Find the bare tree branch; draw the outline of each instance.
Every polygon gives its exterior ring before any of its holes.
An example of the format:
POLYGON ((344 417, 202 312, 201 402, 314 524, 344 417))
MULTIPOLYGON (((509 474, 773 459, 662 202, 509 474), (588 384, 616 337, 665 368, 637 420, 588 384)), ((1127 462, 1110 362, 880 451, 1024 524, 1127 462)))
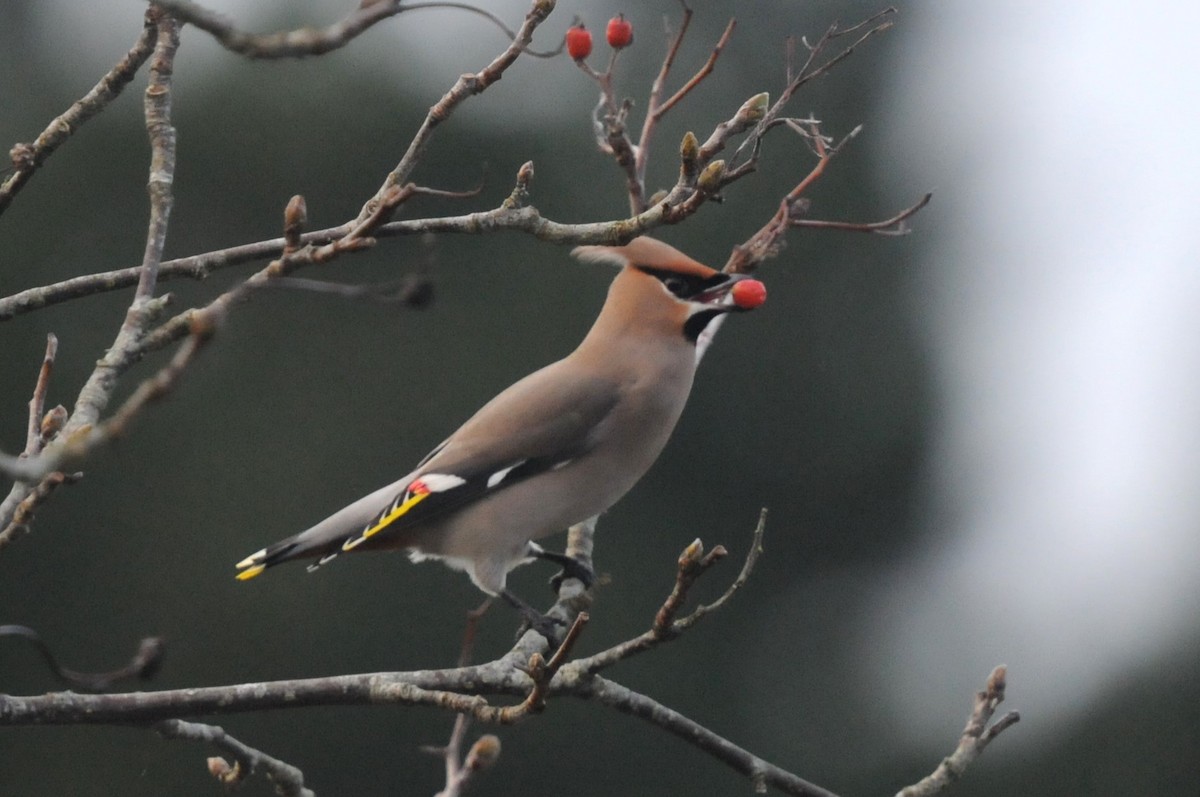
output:
POLYGON ((30 179, 39 166, 62 144, 87 121, 101 111, 119 95, 153 51, 156 35, 156 24, 161 12, 152 6, 145 14, 142 33, 132 48, 86 95, 76 102, 64 113, 52 121, 33 143, 15 143, 10 152, 14 172, 0 184, 0 215, 4 212, 15 196, 30 179))
MULTIPOLYGON (((17 460, 38 456, 48 441, 54 438, 61 430, 67 419, 67 411, 60 405, 44 414, 45 400, 54 363, 57 355, 58 339, 52 332, 47 337, 47 343, 43 360, 29 405, 26 447, 17 460)), ((27 485, 19 483, 14 485, 0 506, 0 518, 8 518, 7 524, 0 531, 0 550, 28 531, 28 527, 37 509, 57 487, 79 478, 81 474, 66 475, 60 472, 54 472, 44 477, 31 491, 27 485)))
MULTIPOLYGON (((169 9, 176 17, 209 33, 226 49, 252 59, 300 58, 323 54, 343 47, 381 21, 404 12, 433 9, 450 9, 466 11, 489 20, 512 40, 517 36, 500 18, 485 9, 462 2, 428 2, 406 3, 401 0, 375 0, 361 3, 358 8, 341 20, 322 29, 308 27, 266 34, 252 34, 237 29, 233 21, 222 15, 190 0, 154 0, 155 4, 169 9)), ((561 51, 561 47, 552 51, 527 53, 536 57, 552 57, 561 51)))
POLYGON ((829 162, 838 150, 828 148, 816 122, 810 124, 811 138, 818 160, 812 169, 780 202, 776 214, 743 244, 735 248, 723 269, 728 273, 747 273, 754 270, 762 261, 776 253, 786 232, 804 194, 823 174, 829 162))
POLYGON ((151 203, 151 211, 145 248, 134 303, 139 306, 154 296, 158 269, 162 259, 170 215, 173 205, 173 189, 176 153, 176 134, 171 122, 171 92, 175 54, 179 46, 179 24, 167 15, 158 22, 155 51, 149 68, 150 79, 144 98, 145 124, 151 146, 150 172, 147 187, 151 203))
POLYGON ((553 10, 555 5, 554 0, 535 0, 512 44, 478 73, 461 75, 454 85, 430 110, 397 166, 390 172, 375 196, 364 205, 355 221, 362 222, 371 216, 387 194, 407 181, 429 142, 435 128, 452 114, 456 107, 469 97, 481 93, 501 78, 504 73, 516 60, 530 43, 534 32, 553 10))
MULTIPOLYGON (((422 751, 441 756, 444 760, 446 787, 434 797, 458 797, 466 788, 476 773, 491 766, 498 760, 501 748, 499 737, 489 734, 481 737, 474 743, 464 759, 461 751, 471 719, 468 715, 461 713, 456 716, 449 741, 444 747, 421 747, 422 751)), ((479 621, 495 601, 490 595, 480 606, 468 613, 457 665, 464 668, 471 660, 479 621)))
POLYGON ((303 773, 296 767, 249 746, 231 736, 218 726, 174 719, 161 721, 154 726, 155 731, 165 739, 185 739, 205 742, 233 757, 235 762, 232 766, 222 758, 208 758, 208 769, 226 789, 234 788, 260 768, 275 785, 276 793, 284 797, 315 797, 314 792, 305 787, 303 773))
POLYGON ((727 555, 726 549, 719 545, 707 554, 698 538, 685 549, 678 559, 675 585, 658 611, 650 628, 640 635, 585 658, 574 661, 567 667, 572 678, 596 673, 634 655, 654 648, 663 642, 673 640, 709 613, 721 607, 748 579, 762 551, 762 541, 765 530, 766 512, 765 508, 760 514, 751 545, 741 571, 736 579, 719 599, 709 606, 702 605, 682 619, 675 619, 686 601, 690 590, 696 580, 727 555))
MULTIPOLYGON (((655 123, 689 94, 714 70, 717 60, 732 36, 734 30, 736 26, 736 19, 731 19, 706 61, 696 73, 666 101, 648 111, 648 118, 652 116, 655 123)), ((645 128, 644 127, 641 144, 646 144, 645 128)), ((673 50, 668 57, 673 57, 673 50)))
POLYGON ((151 206, 146 249, 139 275, 138 289, 113 343, 99 361, 77 397, 74 410, 58 438, 47 446, 39 456, 13 462, 11 457, 0 457, 0 466, 18 480, 3 507, 7 513, 0 516, 0 526, 7 528, 11 522, 15 504, 26 499, 39 481, 60 468, 68 452, 74 451, 91 432, 108 403, 120 377, 138 358, 134 353, 139 339, 165 306, 165 299, 152 297, 169 217, 175 154, 173 129, 170 124, 170 98, 173 61, 179 42, 179 23, 166 13, 155 16, 155 44, 150 79, 145 95, 146 124, 152 147, 149 183, 151 206))
POLYGON ((50 496, 59 486, 76 482, 84 475, 78 472, 69 474, 57 470, 45 475, 31 490, 22 484, 15 485, 9 497, 16 496, 15 505, 10 509, 6 498, 2 516, 10 518, 8 524, 0 533, 0 550, 27 533, 38 508, 48 500, 50 496))
POLYGON ((658 120, 652 111, 659 107, 665 84, 691 22, 693 11, 685 2, 681 2, 683 9, 683 15, 677 32, 670 42, 659 71, 651 85, 647 101, 647 113, 643 121, 643 127, 639 138, 640 144, 637 155, 636 170, 637 179, 644 188, 645 174, 649 156, 649 146, 658 120))
MULTIPOLYGON (((754 140, 758 139, 781 113, 798 89, 815 79, 829 73, 836 66, 851 55, 858 46, 870 38, 889 29, 893 23, 884 20, 897 12, 894 7, 890 7, 849 28, 841 28, 838 23, 832 24, 814 45, 805 44, 809 51, 807 59, 798 71, 794 70, 789 62, 789 73, 790 78, 780 96, 767 112, 759 126, 759 135, 743 143, 736 154, 735 161, 754 140), (864 33, 852 43, 823 62, 819 61, 831 43, 844 36, 855 34, 865 29, 864 33)), ((792 51, 789 43, 789 56, 792 51)))
POLYGON ((43 360, 29 405, 29 414, 27 430, 27 441, 23 456, 34 456, 39 453, 44 444, 45 438, 42 431, 45 400, 54 363, 57 355, 58 339, 53 333, 49 333, 43 360))
MULTIPOLYGON (((232 305, 243 300, 251 289, 270 279, 286 275, 306 264, 327 262, 342 254, 374 246, 374 234, 406 200, 417 195, 446 193, 408 183, 401 186, 396 178, 411 171, 438 123, 446 119, 463 100, 495 83, 529 43, 534 31, 554 7, 553 0, 535 0, 515 41, 479 73, 461 76, 451 90, 432 108, 398 166, 353 221, 344 226, 344 234, 325 244, 287 251, 262 270, 201 309, 184 311, 150 336, 144 336, 148 323, 160 312, 165 302, 148 297, 145 286, 153 287, 159 258, 169 203, 169 192, 156 189, 159 201, 152 203, 148 253, 139 276, 139 288, 116 340, 85 385, 64 434, 64 441, 31 460, 0 455, 0 469, 21 482, 31 483, 86 455, 90 450, 123 431, 132 417, 148 402, 164 394, 222 323, 232 305), (119 376, 152 346, 165 346, 191 332, 189 341, 156 376, 144 383, 109 422, 101 427, 97 422, 119 376)), ((177 22, 166 14, 158 22, 160 31, 155 56, 156 69, 147 92, 147 126, 157 138, 151 170, 151 185, 173 170, 174 146, 166 147, 164 121, 169 111, 170 67, 178 40, 177 22)), ((284 250, 290 237, 295 240, 297 209, 290 206, 285 216, 284 250)), ((33 488, 25 485, 20 500, 33 488)), ((0 524, 7 526, 10 519, 0 516, 0 524)))
MULTIPOLYGON (((381 238, 431 233, 490 234, 502 231, 524 232, 540 240, 566 245, 589 244, 619 245, 662 225, 677 223, 687 216, 677 210, 655 205, 641 214, 625 219, 575 224, 564 223, 545 218, 536 208, 503 206, 491 210, 455 216, 393 221, 380 226, 371 233, 374 238, 381 238)), ((20 292, 0 300, 0 321, 66 301, 136 285, 140 274, 140 266, 79 277, 20 292)), ((185 277, 203 280, 214 271, 278 257, 284 253, 285 238, 276 238, 163 262, 159 269, 159 279, 185 277)), ((303 234, 301 244, 322 246, 345 237, 349 232, 347 224, 303 234)))
POLYGON ((306 28, 269 34, 250 34, 239 31, 229 19, 190 0, 154 0, 154 4, 169 10, 175 17, 209 33, 226 49, 249 58, 262 59, 291 58, 322 54, 340 48, 377 23, 403 11, 401 0, 379 0, 363 3, 343 19, 323 29, 306 28))
POLYGON ((478 738, 472 745, 465 757, 461 757, 461 749, 469 723, 469 718, 464 714, 459 714, 456 718, 450 740, 444 749, 427 751, 443 755, 446 768, 446 786, 434 797, 459 797, 470 784, 476 774, 495 764, 501 754, 501 743, 499 738, 492 734, 486 734, 478 738))
POLYGON ((683 15, 679 30, 671 40, 658 73, 651 86, 639 141, 636 145, 630 140, 627 124, 632 103, 627 99, 618 106, 613 91, 613 73, 620 49, 613 49, 607 69, 602 73, 596 72, 581 58, 575 64, 599 85, 600 99, 592 116, 599 150, 612 156, 625 175, 631 214, 641 214, 647 207, 645 176, 651 140, 659 120, 703 81, 713 70, 722 51, 732 36, 737 21, 731 19, 707 60, 693 76, 665 102, 660 99, 666 82, 690 23, 694 11, 683 2, 683 15))
POLYGON ((826 229, 872 233, 883 235, 907 235, 911 230, 905 222, 928 204, 932 198, 932 193, 926 193, 918 202, 890 218, 875 222, 862 223, 835 221, 807 219, 790 219, 790 226, 818 229, 826 229))
POLYGON ((159 637, 146 637, 140 641, 137 652, 125 665, 112 671, 100 672, 83 672, 63 667, 49 646, 34 629, 21 625, 0 625, 0 638, 22 638, 33 644, 43 658, 51 672, 61 681, 71 688, 87 692, 104 692, 109 690, 118 682, 134 678, 147 679, 160 671, 165 642, 159 637))
POLYGON ((1003 664, 995 668, 989 676, 984 689, 976 694, 972 713, 963 731, 955 751, 943 760, 929 776, 897 793, 896 797, 929 797, 944 791, 962 776, 968 766, 978 758, 990 742, 1006 729, 1020 720, 1020 714, 1015 711, 1009 712, 991 725, 987 725, 1005 696, 1007 669, 1003 664))
POLYGON ((833 793, 765 761, 747 750, 727 740, 706 727, 646 696, 598 675, 588 680, 589 688, 578 696, 594 700, 624 713, 647 721, 720 760, 750 779, 757 793, 765 793, 768 787, 774 787, 788 794, 804 797, 837 797, 833 793))
MULTIPOLYGON (((439 670, 353 675, 126 694, 90 695, 67 693, 30 697, 0 695, 0 725, 55 724, 143 724, 191 716, 322 705, 406 704, 442 707, 484 722, 507 724, 520 722, 541 712, 550 696, 568 695, 593 700, 661 726, 750 777, 757 786, 773 785, 792 794, 829 797, 829 793, 760 759, 693 721, 641 694, 594 674, 597 657, 568 662, 572 647, 587 620, 584 613, 577 614, 563 642, 548 660, 539 653, 545 641, 535 630, 527 633, 507 655, 486 664, 439 670), (494 707, 484 695, 525 695, 521 703, 494 707)), ((689 584, 719 558, 720 545, 707 555, 694 543, 681 558, 680 568, 689 584)), ((583 587, 576 579, 564 579, 552 615, 570 618, 583 587)), ((571 528, 567 554, 589 560, 593 522, 571 528)), ((727 595, 745 579, 757 555, 752 551, 741 575, 727 595)), ((486 743, 477 753, 485 758, 497 752, 486 743)), ((762 519, 755 534, 755 548, 761 543, 762 519)))

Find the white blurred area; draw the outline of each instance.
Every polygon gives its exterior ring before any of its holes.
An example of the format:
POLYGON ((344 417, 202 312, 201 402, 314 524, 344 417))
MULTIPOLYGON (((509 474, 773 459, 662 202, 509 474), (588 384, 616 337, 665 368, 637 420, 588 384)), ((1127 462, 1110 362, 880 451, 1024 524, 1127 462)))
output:
POLYGON ((886 144, 906 153, 896 184, 934 188, 937 211, 916 222, 918 235, 934 237, 933 258, 913 299, 926 330, 937 380, 934 444, 928 457, 925 550, 901 564, 877 592, 863 643, 916 742, 946 746, 992 664, 1010 664, 1010 702, 1030 719, 1020 733, 1054 732, 1055 721, 1077 719, 1110 687, 1172 661, 1193 662, 1200 637, 1200 156, 1200 53, 1194 42, 1200 7, 1193 4, 950 3, 903 13, 903 52, 888 90, 893 105, 876 126, 904 139, 886 144))

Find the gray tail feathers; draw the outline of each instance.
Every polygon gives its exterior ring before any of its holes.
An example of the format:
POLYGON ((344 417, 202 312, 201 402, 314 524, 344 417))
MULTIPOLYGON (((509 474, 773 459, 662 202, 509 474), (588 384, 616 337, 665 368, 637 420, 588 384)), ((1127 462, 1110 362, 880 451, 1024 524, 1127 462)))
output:
POLYGON ((240 580, 248 580, 260 574, 267 569, 283 562, 305 557, 318 557, 316 562, 308 567, 313 570, 337 556, 340 551, 340 546, 330 546, 329 541, 319 542, 302 540, 302 535, 295 535, 271 545, 249 556, 237 563, 236 568, 240 571, 236 577, 240 580))

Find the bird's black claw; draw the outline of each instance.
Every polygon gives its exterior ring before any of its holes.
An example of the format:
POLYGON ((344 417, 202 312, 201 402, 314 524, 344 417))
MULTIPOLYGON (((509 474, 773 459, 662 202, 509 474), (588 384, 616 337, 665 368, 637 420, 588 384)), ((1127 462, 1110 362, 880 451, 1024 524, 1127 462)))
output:
POLYGON ((553 592, 556 594, 560 591, 563 581, 569 577, 565 570, 560 571, 549 578, 548 582, 553 592))
POLYGON ((564 620, 543 614, 522 600, 510 591, 505 590, 500 593, 502 598, 516 609, 522 618, 522 623, 516 635, 518 639, 531 629, 544 637, 551 648, 556 648, 560 643, 563 630, 567 624, 564 620))
POLYGON ((561 643, 566 624, 564 620, 535 612, 527 615, 522 611, 522 622, 515 637, 519 639, 529 630, 534 630, 545 639, 552 650, 557 648, 561 643))
POLYGON ((561 565, 563 569, 549 579, 550 585, 556 594, 565 579, 572 578, 577 579, 589 590, 596 580, 595 572, 591 567, 576 558, 561 554, 550 552, 542 552, 539 557, 561 565))

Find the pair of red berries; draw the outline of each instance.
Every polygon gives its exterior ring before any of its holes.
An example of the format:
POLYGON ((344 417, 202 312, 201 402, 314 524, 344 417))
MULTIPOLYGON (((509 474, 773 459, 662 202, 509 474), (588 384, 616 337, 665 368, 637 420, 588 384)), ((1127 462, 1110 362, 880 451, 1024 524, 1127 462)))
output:
MULTIPOLYGON (((566 36, 566 47, 571 58, 577 61, 587 58, 592 50, 592 38, 591 34, 582 23, 568 29, 566 36)), ((606 40, 611 47, 618 50, 630 45, 633 40, 633 29, 631 24, 622 13, 608 21, 606 29, 606 40)))

